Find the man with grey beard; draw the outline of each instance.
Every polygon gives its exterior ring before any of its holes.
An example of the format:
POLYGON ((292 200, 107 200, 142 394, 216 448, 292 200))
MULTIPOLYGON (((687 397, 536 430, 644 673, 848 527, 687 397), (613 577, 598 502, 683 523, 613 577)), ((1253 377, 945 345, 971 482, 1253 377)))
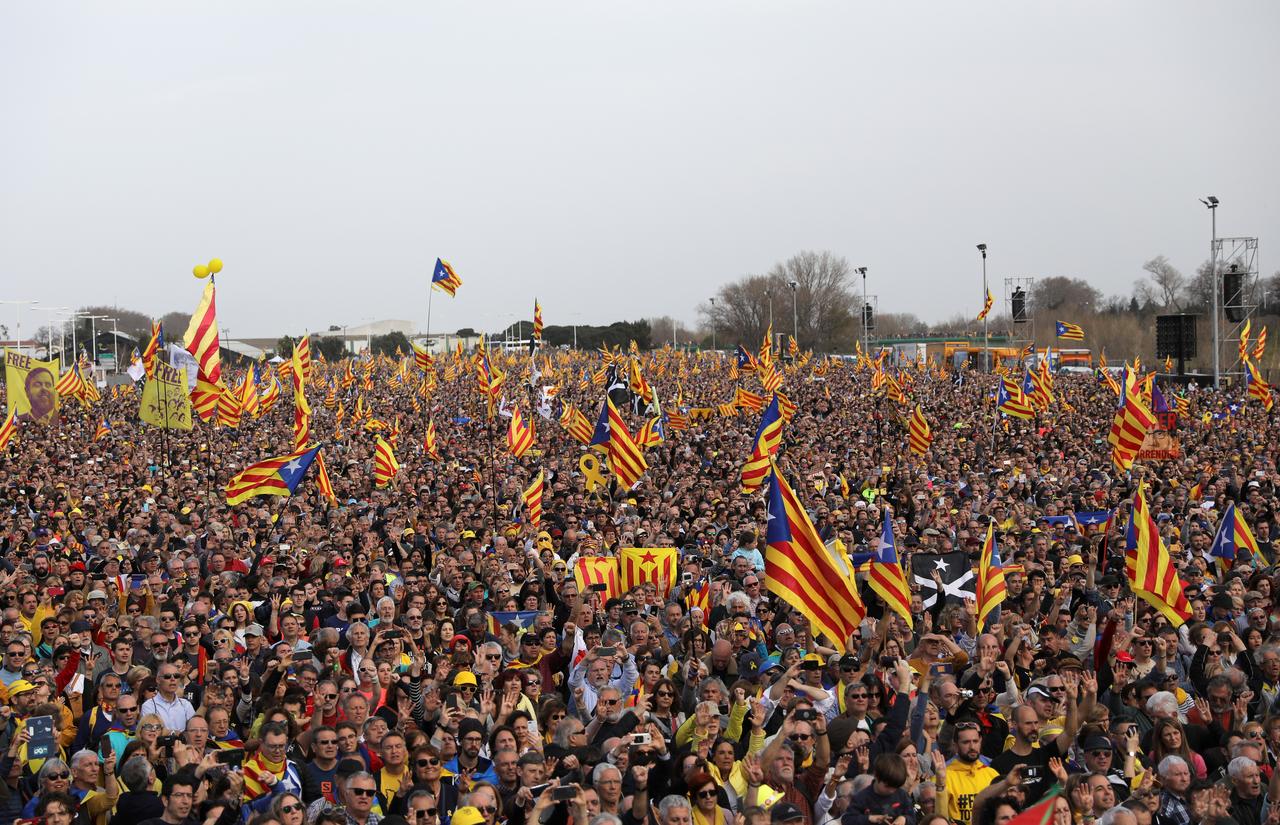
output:
POLYGON ((590 744, 600 744, 610 739, 623 736, 631 732, 639 722, 639 716, 648 711, 648 706, 643 697, 639 699, 635 708, 622 709, 622 692, 615 686, 609 685, 600 690, 599 697, 594 710, 593 718, 586 731, 590 744))

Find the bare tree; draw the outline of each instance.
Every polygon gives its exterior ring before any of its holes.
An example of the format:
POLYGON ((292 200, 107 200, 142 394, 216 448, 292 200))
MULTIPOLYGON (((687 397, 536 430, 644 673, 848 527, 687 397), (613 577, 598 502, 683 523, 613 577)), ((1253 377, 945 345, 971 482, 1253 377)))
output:
POLYGON ((1155 290, 1142 297, 1150 297, 1153 302, 1176 311, 1181 311, 1183 306, 1183 292, 1187 284, 1187 278, 1167 260, 1166 256, 1160 255, 1144 263, 1143 268, 1149 275, 1155 290))
POLYGON ((1063 276, 1052 276, 1037 279, 1029 296, 1029 302, 1033 312, 1051 312, 1064 309, 1077 316, 1094 312, 1102 304, 1102 293, 1085 280, 1063 276))

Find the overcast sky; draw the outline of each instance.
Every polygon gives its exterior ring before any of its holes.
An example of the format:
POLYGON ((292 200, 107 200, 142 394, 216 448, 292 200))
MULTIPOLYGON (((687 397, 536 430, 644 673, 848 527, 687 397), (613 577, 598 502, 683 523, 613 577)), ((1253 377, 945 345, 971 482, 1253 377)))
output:
POLYGON ((998 296, 1006 275, 1076 275, 1111 293, 1128 293, 1145 260, 1162 253, 1187 273, 1208 257, 1209 217, 1197 197, 1221 197, 1220 235, 1259 235, 1264 275, 1279 261, 1280 154, 1277 150, 1280 2, 1254 2, 677 2, 311 2, 9 2, 0 7, 0 293, 49 305, 113 303, 151 313, 194 309, 201 284, 189 275, 193 264, 220 255, 219 317, 233 337, 273 335, 385 317, 426 323, 429 274, 437 254, 451 260, 465 283, 456 299, 436 295, 431 326, 496 328, 529 315, 536 294, 548 323, 591 323, 671 313, 689 322, 718 285, 807 249, 828 250, 867 267, 882 311, 911 311, 930 321, 981 307, 978 241, 990 244, 989 272, 998 296))

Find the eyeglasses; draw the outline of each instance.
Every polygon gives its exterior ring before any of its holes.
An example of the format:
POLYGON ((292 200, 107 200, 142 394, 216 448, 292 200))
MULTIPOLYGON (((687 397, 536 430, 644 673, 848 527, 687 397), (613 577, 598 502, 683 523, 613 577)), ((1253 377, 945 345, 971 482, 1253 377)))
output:
POLYGON ((673 698, 675 694, 671 691, 667 690, 660 690, 655 692, 655 697, 669 698, 673 698))
POLYGON ((414 812, 415 819, 423 819, 436 816, 439 809, 433 807, 433 808, 422 809, 414 812))
POLYGON ((457 689, 461 692, 476 692, 476 686, 470 685, 462 685, 457 689))
POLYGON ((52 772, 54 773, 47 774, 45 778, 50 781, 68 780, 70 776, 70 772, 52 772))
POLYGON ((176 673, 163 673, 158 675, 158 679, 176 679, 180 676, 176 673))
POLYGON ((137 706, 123 707, 125 706, 117 706, 117 711, 120 713, 130 713, 139 711, 137 706))
POLYGON ((1095 749, 1087 752, 1089 756, 1099 757, 1103 757, 1112 755, 1112 751, 1109 749, 1095 749))
POLYGON ((158 731, 163 730, 163 726, 161 724, 150 723, 141 725, 143 731, 158 731))
POLYGON ((860 693, 853 693, 847 694, 847 698, 854 700, 864 700, 868 698, 868 694, 864 692, 860 693))
POLYGON ((338 740, 336 739, 315 740, 315 744, 318 746, 335 746, 338 744, 338 740))
POLYGON ((355 795, 365 797, 373 797, 376 792, 376 788, 357 788, 353 787, 348 789, 349 792, 355 795))
POLYGON ((970 722, 960 722, 955 724, 954 726, 957 731, 966 730, 978 730, 980 725, 976 722, 970 722))
POLYGON ((697 798, 704 799, 712 799, 718 797, 718 792, 714 787, 697 792, 697 798))
POLYGON ((795 741, 807 741, 813 738, 812 734, 794 733, 789 738, 795 741))
POLYGON ((476 806, 478 810, 484 814, 489 815, 495 814, 497 810, 496 806, 487 805, 483 806, 476 806))
POLYGON ((285 813, 293 813, 302 810, 303 806, 299 803, 295 804, 281 805, 281 811, 285 813))
POLYGON ((440 765, 440 760, 435 758, 423 758, 415 761, 416 767, 434 767, 440 765))
POLYGON ((600 703, 607 706, 611 706, 619 704, 620 700, 615 698, 613 699, 599 699, 600 703))

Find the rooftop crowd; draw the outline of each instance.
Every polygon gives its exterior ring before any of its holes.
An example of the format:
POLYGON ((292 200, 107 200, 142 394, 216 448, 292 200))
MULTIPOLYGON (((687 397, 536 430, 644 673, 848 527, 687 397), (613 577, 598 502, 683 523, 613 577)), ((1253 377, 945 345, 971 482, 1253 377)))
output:
MULTIPOLYGON (((1090 378, 1058 377, 1055 405, 1032 421, 995 421, 991 377, 908 367, 907 393, 930 421, 935 439, 924 457, 908 452, 903 407, 871 391, 868 368, 817 358, 786 367, 784 391, 798 409, 785 426, 778 462, 832 551, 852 557, 876 549, 887 516, 908 571, 919 554, 977 553, 993 521, 1009 595, 983 628, 972 599, 931 599, 935 583, 912 574, 912 624, 863 589, 869 614, 849 640, 815 637, 808 618, 769 589, 764 495, 743 495, 739 479, 760 415, 716 409, 740 386, 762 391, 728 356, 660 351, 636 356, 664 409, 711 408, 646 452, 649 468, 636 488, 588 492, 578 462, 585 449, 555 421, 532 413, 527 357, 505 359, 505 396, 537 423, 536 447, 518 461, 505 449, 505 418, 489 420, 471 368, 440 357, 434 387, 392 379, 400 364, 377 358, 366 383, 335 391, 346 420, 323 400, 344 366, 317 362, 310 403, 338 503, 330 505, 309 475, 292 497, 260 497, 229 508, 222 485, 247 464, 290 450, 293 417, 287 402, 230 430, 200 423, 190 432, 156 430, 137 421, 138 392, 109 393, 87 410, 65 402, 52 424, 24 423, 0 460, 0 644, 0 821, 232 825, 828 825, 1002 825, 1052 792, 1053 825, 1278 825, 1276 756, 1280 753, 1280 618, 1275 601, 1276 435, 1270 417, 1238 392, 1195 391, 1178 430, 1184 458, 1113 471, 1106 439, 1116 395, 1090 378), (1141 482, 1194 613, 1181 627, 1131 592, 1123 563, 1128 502, 1141 482), (576 560, 632 547, 679 548, 679 575, 606 596, 575 577, 576 560), (1226 504, 1237 502, 1264 555, 1222 569, 1204 557, 1226 504), (372 432, 349 420, 358 400, 377 420, 395 428, 399 472, 390 487, 374 488, 372 432), (540 469, 548 478, 542 524, 529 524, 519 496, 540 469), (35 718, 52 718, 54 747, 34 757, 35 718), (1063 514, 1114 510, 1108 525, 1079 526, 1063 514), (438 429, 440 461, 423 453, 428 420, 438 429), (687 596, 709 581, 708 615, 687 596), (533 610, 529 622, 494 619, 533 610)), ((546 384, 593 419, 605 389, 589 380, 600 354, 558 352, 538 359, 546 384)))

